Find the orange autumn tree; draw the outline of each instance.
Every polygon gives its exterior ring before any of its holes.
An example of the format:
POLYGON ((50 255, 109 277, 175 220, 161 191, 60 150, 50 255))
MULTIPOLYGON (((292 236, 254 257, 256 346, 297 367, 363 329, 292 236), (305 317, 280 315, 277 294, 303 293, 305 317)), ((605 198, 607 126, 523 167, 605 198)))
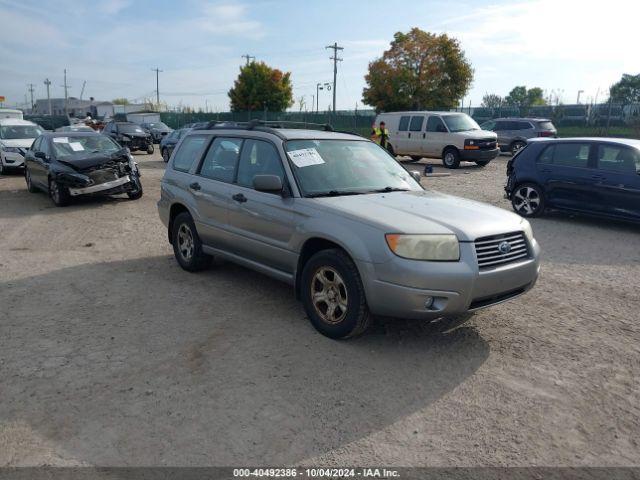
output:
POLYGON ((457 40, 445 34, 437 35, 414 27, 409 33, 399 32, 395 34, 389 49, 385 51, 382 57, 370 63, 368 72, 365 78, 366 86, 363 91, 363 102, 379 111, 416 110, 456 107, 469 89, 473 79, 473 70, 457 40))

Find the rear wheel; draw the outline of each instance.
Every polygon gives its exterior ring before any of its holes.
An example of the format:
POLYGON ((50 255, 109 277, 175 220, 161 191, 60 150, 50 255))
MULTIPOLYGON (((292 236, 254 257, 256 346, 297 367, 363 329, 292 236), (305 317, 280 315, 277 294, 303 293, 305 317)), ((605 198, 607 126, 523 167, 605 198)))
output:
POLYGON ((175 257, 181 267, 185 270, 192 272, 203 270, 209 267, 211 263, 212 257, 202 252, 202 243, 197 232, 191 214, 184 212, 176 216, 172 225, 172 241, 175 257))
POLYGON ((37 188, 33 185, 30 172, 28 168, 25 168, 25 179, 27 187, 28 192, 32 193, 36 193, 37 192, 37 188))
POLYGON ((513 192, 511 197, 512 207, 515 212, 525 217, 534 217, 539 215, 544 211, 545 205, 544 193, 538 185, 531 183, 527 183, 518 186, 513 192))
POLYGON ((337 249, 330 249, 321 251, 312 256, 304 267, 301 280, 302 302, 308 317, 315 328, 325 336, 336 339, 354 337, 364 332, 370 324, 371 315, 368 309, 361 279, 355 264, 344 251, 337 249))
POLYGON ((70 202, 71 197, 67 188, 56 181, 52 179, 49 179, 49 195, 55 205, 59 207, 67 206, 70 202))
POLYGON ((154 152, 154 147, 152 143, 150 143, 147 148, 146 153, 149 154, 153 154, 154 152))
POLYGON ((410 162, 416 162, 420 161, 423 157, 421 156, 413 155, 409 157, 411 158, 410 162))
POLYGON ((164 148, 163 150, 162 148, 162 157, 164 162, 167 163, 168 163, 169 159, 170 159, 170 155, 169 154, 168 149, 164 148))
POLYGON ((478 166, 483 167, 487 165, 490 161, 491 160, 478 160, 474 162, 478 165, 478 166))
POLYGON ((442 158, 443 164, 446 168, 453 169, 458 169, 460 162, 460 158, 458 150, 454 148, 448 148, 443 152, 443 156, 442 158))
POLYGON ((516 155, 520 150, 526 146, 525 142, 520 141, 516 141, 512 143, 510 147, 510 151, 512 155, 516 155))

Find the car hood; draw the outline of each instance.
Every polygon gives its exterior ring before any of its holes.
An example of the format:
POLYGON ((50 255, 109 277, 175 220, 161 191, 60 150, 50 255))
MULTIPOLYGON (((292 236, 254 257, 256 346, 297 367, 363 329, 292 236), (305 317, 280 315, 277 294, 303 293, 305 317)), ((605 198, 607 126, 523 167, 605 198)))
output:
POLYGON ((101 166, 101 165, 109 163, 113 161, 124 162, 129 162, 129 157, 124 149, 112 154, 95 154, 84 157, 76 157, 72 159, 58 159, 57 161, 60 163, 70 167, 79 172, 101 166))
POLYGON ((522 219, 518 215, 490 205, 432 191, 410 191, 321 198, 317 198, 313 200, 341 215, 376 226, 386 233, 435 234, 455 233, 460 241, 473 241, 480 237, 522 230, 522 219))
POLYGON ((459 132, 456 133, 460 134, 464 134, 465 138, 476 139, 483 139, 487 138, 497 139, 497 135, 494 131, 480 130, 469 130, 471 131, 459 132))
POLYGON ((24 148, 28 149, 34 143, 35 137, 30 139, 4 139, 0 140, 0 143, 5 146, 10 147, 24 148))

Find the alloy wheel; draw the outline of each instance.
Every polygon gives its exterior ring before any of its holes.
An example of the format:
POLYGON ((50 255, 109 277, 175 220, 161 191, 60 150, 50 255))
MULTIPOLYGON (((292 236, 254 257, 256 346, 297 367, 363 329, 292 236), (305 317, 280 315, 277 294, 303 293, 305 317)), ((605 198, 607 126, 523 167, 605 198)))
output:
POLYGON ((327 266, 318 269, 313 276, 311 283, 311 297, 313 306, 320 317, 326 322, 332 324, 340 323, 346 317, 348 306, 348 296, 345 282, 336 270, 327 266))
POLYGON ((50 193, 52 200, 53 198, 54 203, 58 204, 60 201, 60 193, 59 188, 57 182, 53 181, 50 184, 50 193))
POLYGON ((32 186, 31 184, 31 180, 30 173, 28 169, 25 169, 25 178, 28 190, 31 190, 32 186))
POLYGON ((537 212, 541 203, 540 193, 530 186, 525 186, 517 189, 514 195, 513 204, 517 212, 527 215, 531 215, 537 212))
POLYGON ((178 233, 178 249, 181 256, 185 262, 190 262, 193 256, 194 250, 194 242, 193 235, 189 226, 185 224, 181 224, 178 233))

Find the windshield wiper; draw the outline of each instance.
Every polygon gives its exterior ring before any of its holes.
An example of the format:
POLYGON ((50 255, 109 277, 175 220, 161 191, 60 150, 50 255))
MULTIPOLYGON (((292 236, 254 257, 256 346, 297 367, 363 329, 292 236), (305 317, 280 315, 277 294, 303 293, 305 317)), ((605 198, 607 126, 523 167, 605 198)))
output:
POLYGON ((410 189, 404 188, 392 187, 388 186, 380 189, 377 189, 371 190, 367 193, 384 193, 389 192, 406 191, 410 191, 410 189))
POLYGON ((325 192, 314 193, 307 195, 308 198, 327 197, 343 196, 352 195, 360 195, 369 192, 353 191, 346 191, 333 190, 325 192))

